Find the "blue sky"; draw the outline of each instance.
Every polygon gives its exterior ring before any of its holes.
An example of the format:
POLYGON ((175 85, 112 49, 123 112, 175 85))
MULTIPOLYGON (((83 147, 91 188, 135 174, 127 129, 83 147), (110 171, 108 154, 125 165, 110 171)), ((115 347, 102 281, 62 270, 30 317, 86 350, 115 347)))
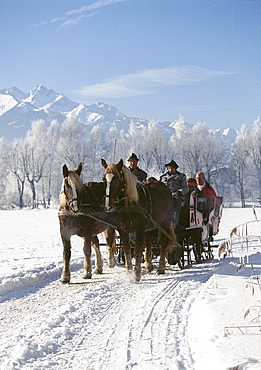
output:
POLYGON ((206 122, 209 127, 214 129, 231 127, 238 129, 245 122, 250 128, 254 121, 261 113, 261 1, 221 0, 89 0, 85 1, 73 0, 0 0, 1 47, 0 60, 0 88, 16 86, 26 93, 41 84, 60 93, 75 101, 89 105, 99 101, 113 105, 128 116, 158 121, 175 121, 181 114, 188 123, 206 122))

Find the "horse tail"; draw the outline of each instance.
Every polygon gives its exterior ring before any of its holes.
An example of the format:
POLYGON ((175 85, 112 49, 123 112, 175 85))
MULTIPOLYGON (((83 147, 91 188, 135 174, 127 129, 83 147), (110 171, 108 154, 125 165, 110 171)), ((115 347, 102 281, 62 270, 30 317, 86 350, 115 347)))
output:
POLYGON ((176 236, 173 223, 172 221, 169 228, 169 233, 172 239, 168 238, 167 250, 168 252, 172 252, 174 250, 175 246, 178 246, 178 243, 176 239, 176 236))
POLYGON ((116 240, 116 231, 114 231, 113 236, 112 245, 112 249, 114 252, 115 254, 116 252, 117 245, 116 240))

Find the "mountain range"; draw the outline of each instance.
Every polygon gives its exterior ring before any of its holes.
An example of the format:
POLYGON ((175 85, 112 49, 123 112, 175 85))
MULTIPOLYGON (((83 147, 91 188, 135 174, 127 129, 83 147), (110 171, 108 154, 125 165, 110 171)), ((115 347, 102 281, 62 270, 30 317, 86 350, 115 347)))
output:
MULTIPOLYGON (((68 118, 74 118, 78 120, 85 126, 87 133, 91 131, 93 127, 97 125, 107 132, 111 127, 115 127, 120 130, 128 131, 131 121, 137 128, 141 128, 149 124, 148 120, 140 118, 128 117, 113 106, 108 104, 99 102, 89 106, 72 101, 64 95, 40 85, 28 93, 24 93, 18 87, 10 87, 6 89, 0 89, 0 137, 4 137, 7 141, 11 141, 15 138, 24 137, 30 128, 33 121, 39 119, 43 119, 48 126, 52 120, 57 120, 60 124, 68 118)), ((227 129, 225 130, 215 130, 214 132, 217 137, 223 137, 230 143, 234 142, 237 132, 233 129, 227 129)), ((157 122, 160 129, 168 135, 175 133, 175 125, 178 121, 168 122, 157 122)), ((194 125, 186 123, 190 128, 194 125)))

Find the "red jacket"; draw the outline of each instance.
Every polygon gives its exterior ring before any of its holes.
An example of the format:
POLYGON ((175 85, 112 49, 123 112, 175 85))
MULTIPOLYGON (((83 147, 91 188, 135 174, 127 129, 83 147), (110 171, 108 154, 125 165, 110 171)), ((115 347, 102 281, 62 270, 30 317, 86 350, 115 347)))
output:
POLYGON ((201 191, 205 196, 207 199, 207 203, 208 207, 210 210, 213 209, 215 203, 215 199, 217 196, 217 195, 214 189, 210 186, 208 182, 205 181, 205 185, 201 190, 201 191))

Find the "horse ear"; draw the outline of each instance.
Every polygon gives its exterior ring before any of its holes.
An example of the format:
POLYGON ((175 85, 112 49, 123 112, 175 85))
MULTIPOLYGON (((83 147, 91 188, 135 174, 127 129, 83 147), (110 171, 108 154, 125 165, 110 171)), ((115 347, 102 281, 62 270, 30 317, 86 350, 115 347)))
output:
POLYGON ((123 160, 122 159, 118 162, 117 167, 120 172, 121 171, 123 166, 123 160))
POLYGON ((63 168, 63 176, 64 178, 68 177, 68 168, 66 164, 64 164, 62 170, 63 168))
POLYGON ((106 169, 108 165, 106 161, 107 160, 101 159, 101 163, 104 168, 105 169, 106 169))
POLYGON ((80 175, 82 170, 82 163, 81 161, 78 165, 78 167, 76 171, 80 177, 80 175))

